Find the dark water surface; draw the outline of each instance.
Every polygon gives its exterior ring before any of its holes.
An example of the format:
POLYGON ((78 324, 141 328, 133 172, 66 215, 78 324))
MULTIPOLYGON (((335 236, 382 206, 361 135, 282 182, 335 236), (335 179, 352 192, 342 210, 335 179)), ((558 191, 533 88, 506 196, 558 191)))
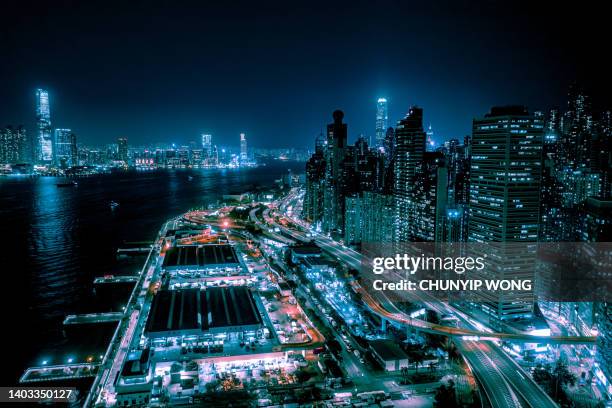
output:
POLYGON ((270 186, 291 168, 295 172, 303 172, 303 163, 272 163, 263 167, 239 170, 167 170, 151 172, 129 172, 78 179, 78 187, 57 187, 58 178, 49 177, 29 178, 0 178, 0 214, 1 238, 0 271, 2 278, 2 365, 0 385, 14 385, 26 366, 39 365, 45 360, 50 364, 66 363, 69 358, 79 361, 99 357, 114 329, 114 324, 63 330, 62 321, 67 314, 111 310, 126 300, 129 290, 118 287, 110 296, 93 293, 93 278, 107 274, 134 273, 140 269, 143 260, 130 263, 115 260, 115 250, 125 241, 151 241, 164 221, 189 209, 217 202, 225 194, 247 191, 254 186, 270 186), (119 202, 119 206, 113 211, 109 205, 111 201, 119 202))

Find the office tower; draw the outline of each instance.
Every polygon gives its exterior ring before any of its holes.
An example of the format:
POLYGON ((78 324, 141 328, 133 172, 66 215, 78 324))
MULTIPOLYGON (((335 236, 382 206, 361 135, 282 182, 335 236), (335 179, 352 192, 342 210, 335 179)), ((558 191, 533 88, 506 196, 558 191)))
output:
POLYGON ((572 85, 568 93, 568 110, 564 113, 562 133, 559 146, 559 164, 563 167, 568 167, 575 170, 580 168, 589 167, 590 161, 590 151, 593 128, 593 118, 591 108, 590 98, 584 93, 583 89, 576 85, 572 85))
POLYGON ((362 206, 361 197, 356 193, 345 198, 345 213, 344 220, 345 224, 344 229, 344 245, 354 246, 361 243, 361 233, 363 224, 362 221, 362 206))
POLYGON ((553 108, 549 110, 547 119, 546 119, 544 140, 545 154, 546 152, 546 147, 555 145, 559 138, 561 133, 561 118, 559 110, 557 108, 553 108))
POLYGON ((344 242, 346 245, 359 246, 365 243, 391 243, 393 236, 393 229, 395 212, 393 196, 370 191, 365 191, 359 194, 355 193, 346 197, 345 208, 345 221, 344 242))
POLYGON ((77 165, 76 140, 76 135, 69 129, 55 129, 54 137, 55 143, 54 150, 55 160, 55 164, 63 168, 71 167, 77 165))
POLYGON ((190 152, 190 164, 194 167, 199 167, 202 165, 203 161, 203 150, 201 149, 191 149, 190 152))
POLYGON ((467 204, 455 204, 457 205, 447 207, 444 223, 444 242, 454 243, 467 241, 468 221, 468 208, 467 204))
POLYGON ((326 164, 324 202, 323 230, 327 232, 337 231, 342 233, 343 225, 345 198, 343 173, 344 171, 343 166, 346 153, 347 143, 347 125, 343 122, 344 114, 340 109, 333 112, 334 122, 327 126, 327 145, 325 158, 326 164))
POLYGON ((592 171, 600 173, 602 186, 600 194, 601 199, 609 199, 612 195, 612 111, 604 111, 599 114, 595 124, 596 126, 591 144, 591 150, 590 164, 592 171))
POLYGON ((190 162, 190 154, 189 147, 187 146, 181 146, 177 151, 178 163, 180 167, 185 168, 189 166, 190 162))
POLYGON ((202 147, 205 160, 206 159, 210 158, 212 155, 212 135, 210 134, 202 134, 202 147))
POLYGON ((211 155, 210 161, 210 165, 215 166, 219 165, 219 158, 218 149, 216 145, 213 145, 211 155))
POLYGON ((15 128, 8 126, 0 130, 0 164, 12 164, 25 163, 26 159, 27 144, 26 131, 22 126, 15 128))
POLYGON ((426 150, 429 151, 434 151, 436 146, 436 144, 434 140, 434 132, 430 123, 429 125, 426 132, 426 150))
POLYGON ((561 205, 566 208, 573 208, 585 202, 588 197, 599 197, 602 189, 601 177, 599 173, 592 172, 589 168, 584 168, 577 170, 572 170, 568 167, 557 171, 557 178, 563 187, 561 191, 561 205))
POLYGON ((50 164, 53 159, 53 145, 51 124, 50 115, 50 105, 48 91, 41 89, 37 89, 36 94, 36 115, 38 134, 38 139, 35 145, 36 161, 43 164, 50 164))
POLYGON ((393 232, 395 213, 394 201, 391 195, 367 191, 362 193, 362 234, 361 239, 362 243, 391 243, 393 239, 393 232))
POLYGON ((394 162, 396 141, 395 140, 395 130, 393 127, 389 127, 386 132, 384 144, 384 179, 383 183, 382 190, 385 194, 391 194, 394 188, 394 162))
POLYGON ((366 140, 363 135, 359 137, 354 146, 347 146, 345 157, 343 164, 343 181, 344 179, 343 189, 346 194, 353 193, 360 193, 366 191, 379 191, 382 187, 384 180, 384 162, 383 155, 380 151, 370 149, 366 140))
POLYGON ((593 197, 589 197, 584 204, 580 219, 577 236, 577 240, 583 242, 612 242, 612 200, 604 200, 593 197))
POLYGON ((119 161, 123 161, 126 165, 128 162, 128 143, 127 138, 118 138, 117 141, 117 157, 119 161))
POLYGON ((387 129, 388 117, 388 113, 387 100, 384 98, 379 98, 377 102, 376 123, 375 137, 376 139, 376 149, 384 149, 384 142, 386 134, 387 129))
POLYGON ((303 207, 303 217, 317 228, 321 224, 323 217, 325 182, 325 171, 326 167, 325 156, 326 143, 322 133, 316 140, 315 147, 315 151, 306 164, 305 185, 306 189, 303 207))
POLYGON ((456 204, 467 204, 467 192, 469 159, 466 154, 466 146, 459 144, 459 139, 450 139, 444 143, 444 148, 448 171, 448 202, 452 207, 456 204))
POLYGON ((448 172, 443 152, 425 152, 421 163, 417 164, 411 198, 411 209, 409 216, 410 241, 427 242, 442 242, 444 238, 444 223, 448 201, 448 172))
MULTIPOLYGON (((471 157, 468 241, 475 243, 504 243, 509 242, 536 243, 538 238, 543 135, 543 121, 530 115, 525 107, 519 106, 493 107, 483 118, 474 119, 471 144, 471 157)), ((500 279, 511 279, 532 278, 532 267, 535 261, 535 247, 528 245, 522 246, 519 253, 509 252, 501 245, 492 245, 496 248, 502 247, 501 252, 491 255, 487 272, 500 279)), ((514 318, 530 316, 533 309, 533 295, 528 292, 486 292, 487 299, 482 305, 483 310, 491 316, 492 323, 514 318)))
POLYGON ((386 167, 389 167, 393 159, 395 150, 395 129, 392 127, 388 127, 385 134, 384 144, 385 164, 386 167))
POLYGON ((244 133, 240 133, 240 162, 242 163, 246 163, 248 158, 247 149, 247 145, 246 134, 244 133))
POLYGON ((409 221, 412 208, 412 198, 414 183, 415 173, 417 165, 422 162, 425 151, 426 135, 423 129, 422 118, 423 120, 423 110, 413 105, 410 109, 406 117, 398 122, 395 132, 395 139, 394 186, 393 193, 395 201, 395 208, 396 218, 394 230, 394 240, 397 242, 408 242, 410 238, 410 228, 409 221))

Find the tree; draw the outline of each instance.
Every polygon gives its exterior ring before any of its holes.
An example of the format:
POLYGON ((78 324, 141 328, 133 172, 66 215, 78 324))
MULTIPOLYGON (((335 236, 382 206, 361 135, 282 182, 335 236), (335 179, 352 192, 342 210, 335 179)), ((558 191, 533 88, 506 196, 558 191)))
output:
POLYGON ((573 373, 569 371, 566 360, 563 358, 559 358, 556 363, 552 373, 554 386, 554 393, 555 399, 558 399, 560 390, 564 385, 568 384, 573 386, 576 382, 576 377, 573 373))
POLYGON ((402 367, 401 370, 402 380, 402 384, 407 384, 409 381, 409 371, 407 367, 402 367))
POLYGON ((534 381, 545 389, 550 394, 550 390, 552 381, 552 375, 550 371, 550 366, 548 365, 544 366, 540 363, 534 368, 533 372, 532 377, 534 381))
POLYGON ((418 369, 419 365, 423 362, 425 358, 425 354, 422 350, 418 350, 417 352, 413 354, 412 359, 414 361, 415 365, 415 373, 418 373, 418 369))
POLYGON ((456 400, 455 394, 454 381, 449 380, 447 384, 443 384, 437 389, 436 394, 434 398, 434 407, 445 408, 453 408, 458 407, 456 400))
POLYGON ((301 384, 305 383, 311 376, 311 374, 302 369, 298 369, 295 374, 297 381, 301 384))

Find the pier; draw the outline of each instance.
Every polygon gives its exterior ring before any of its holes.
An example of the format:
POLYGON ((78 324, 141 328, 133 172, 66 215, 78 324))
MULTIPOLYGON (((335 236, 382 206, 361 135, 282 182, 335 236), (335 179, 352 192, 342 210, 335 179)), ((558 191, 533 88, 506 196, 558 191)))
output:
POLYGON ((110 275, 101 277, 97 277, 93 280, 94 285, 108 284, 119 283, 134 283, 138 281, 138 276, 122 275, 118 276, 110 275))
POLYGON ((121 320, 124 316, 124 312, 108 312, 106 313, 96 313, 73 315, 67 315, 62 324, 66 325, 87 324, 97 323, 116 322, 121 320))
POLYGON ((51 381, 68 380, 72 379, 92 377, 96 376, 100 365, 99 363, 81 363, 77 364, 70 364, 49 366, 35 367, 28 368, 18 382, 22 384, 33 383, 51 381))

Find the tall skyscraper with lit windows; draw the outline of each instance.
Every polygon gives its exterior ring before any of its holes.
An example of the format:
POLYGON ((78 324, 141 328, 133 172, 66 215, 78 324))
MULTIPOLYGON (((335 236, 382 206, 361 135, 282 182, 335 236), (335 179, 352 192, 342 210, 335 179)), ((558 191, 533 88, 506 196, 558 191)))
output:
POLYGON ((4 128, 0 128, 0 164, 13 164, 24 163, 26 160, 26 141, 27 141, 25 128, 22 125, 15 128, 11 126, 7 126, 4 128))
POLYGON ((248 160, 247 143, 246 134, 244 133, 240 133, 240 162, 244 163, 248 160))
POLYGON ((51 123, 50 114, 50 104, 48 91, 41 89, 37 89, 36 94, 36 117, 38 132, 38 137, 34 147, 36 161, 43 164, 50 164, 53 160, 53 144, 51 123))
POLYGON ((212 135, 210 134, 202 134, 202 146, 205 158, 210 159, 212 155, 212 135))
POLYGON ((127 138, 119 138, 117 139, 118 153, 118 160, 123 161, 126 165, 128 162, 128 142, 127 138))
MULTIPOLYGON (((468 242, 490 244, 488 248, 501 248, 494 255, 490 254, 486 278, 509 279, 519 279, 532 278, 536 250, 535 245, 538 240, 544 123, 543 118, 531 115, 524 106, 493 107, 483 118, 474 119, 471 148, 468 242), (534 245, 511 246, 494 243, 533 243, 534 245)), ((530 316, 533 310, 534 298, 531 292, 499 292, 486 292, 487 299, 481 305, 483 310, 490 315, 492 323, 501 321, 530 316)))
POLYGON ((76 135, 69 129, 55 129, 54 137, 55 141, 54 152, 55 164, 63 168, 77 165, 77 158, 76 135))
POLYGON ((399 242, 410 242, 410 220, 413 209, 414 201, 413 197, 414 192, 416 169, 423 160, 426 147, 426 134, 423 128, 423 108, 412 106, 405 118, 398 122, 395 132, 395 159, 393 164, 394 184, 393 193, 395 201, 395 209, 396 217, 394 231, 394 241, 399 242))
POLYGON ((387 98, 379 98, 377 102, 376 123, 376 132, 375 130, 376 146, 378 148, 384 148, 384 143, 387 130, 388 117, 388 113, 387 98))

